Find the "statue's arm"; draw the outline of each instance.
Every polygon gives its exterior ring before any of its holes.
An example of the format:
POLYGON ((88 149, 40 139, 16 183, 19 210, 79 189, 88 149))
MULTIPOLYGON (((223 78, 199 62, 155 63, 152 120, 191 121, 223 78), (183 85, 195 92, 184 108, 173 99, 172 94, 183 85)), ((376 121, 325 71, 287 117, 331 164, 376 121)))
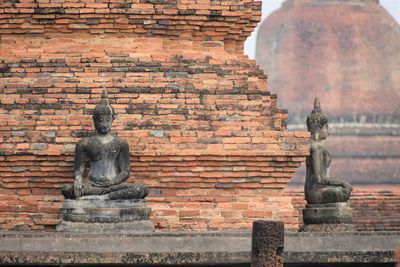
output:
POLYGON ((85 169, 86 155, 84 148, 83 142, 81 139, 76 145, 75 149, 74 170, 74 179, 75 177, 74 185, 74 189, 76 197, 80 197, 82 194, 83 182, 82 184, 84 169, 85 169))
POLYGON ((311 152, 313 160, 313 166, 317 184, 323 185, 334 186, 343 186, 343 183, 340 181, 329 179, 324 175, 323 170, 323 165, 322 167, 323 161, 323 151, 321 148, 317 147, 313 147, 311 152))
POLYGON ((323 157, 322 153, 321 149, 320 149, 316 147, 312 147, 311 152, 312 161, 314 174, 316 179, 316 183, 322 185, 326 185, 326 180, 324 176, 323 178, 323 173, 322 162, 323 164, 322 155, 323 157))
POLYGON ((334 179, 329 178, 328 181, 330 186, 331 185, 340 186, 352 188, 352 186, 348 183, 347 182, 334 179))
POLYGON ((115 184, 117 184, 121 183, 125 181, 129 178, 130 170, 130 157, 129 146, 127 142, 122 140, 122 144, 120 152, 117 159, 120 171, 116 179, 115 184))

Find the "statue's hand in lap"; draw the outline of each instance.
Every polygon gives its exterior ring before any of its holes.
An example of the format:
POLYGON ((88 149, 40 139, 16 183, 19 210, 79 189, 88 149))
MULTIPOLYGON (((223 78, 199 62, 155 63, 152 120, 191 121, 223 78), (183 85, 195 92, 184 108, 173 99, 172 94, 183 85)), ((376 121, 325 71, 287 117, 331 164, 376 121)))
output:
POLYGON ((83 185, 81 180, 77 179, 76 179, 74 183, 74 193, 76 197, 79 197, 83 195, 83 185))
POLYGON ((112 185, 115 184, 111 182, 107 177, 103 176, 104 177, 100 177, 96 179, 96 185, 102 187, 107 187, 112 185))

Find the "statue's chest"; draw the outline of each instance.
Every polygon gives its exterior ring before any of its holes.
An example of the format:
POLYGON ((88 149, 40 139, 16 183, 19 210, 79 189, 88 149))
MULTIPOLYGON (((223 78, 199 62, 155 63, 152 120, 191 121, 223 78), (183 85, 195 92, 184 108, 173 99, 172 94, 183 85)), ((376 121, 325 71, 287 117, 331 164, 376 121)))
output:
POLYGON ((116 158, 119 152, 119 146, 114 142, 104 143, 98 140, 94 140, 87 148, 87 154, 91 161, 97 161, 103 158, 114 159, 116 158))
POLYGON ((326 165, 326 168, 330 166, 331 161, 331 157, 328 151, 324 148, 323 158, 324 164, 325 167, 326 165))

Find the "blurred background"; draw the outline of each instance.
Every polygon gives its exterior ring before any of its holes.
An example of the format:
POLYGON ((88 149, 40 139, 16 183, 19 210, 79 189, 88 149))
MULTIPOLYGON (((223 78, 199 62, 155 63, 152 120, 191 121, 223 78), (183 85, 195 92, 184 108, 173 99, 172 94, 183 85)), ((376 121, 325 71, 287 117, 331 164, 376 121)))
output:
MULTIPOLYGON (((331 176, 346 180, 355 185, 400 185, 400 23, 400 0, 263 0, 263 19, 257 28, 245 43, 245 54, 256 61, 268 77, 270 91, 278 96, 279 106, 289 111, 288 130, 306 130, 305 118, 313 109, 313 101, 316 96, 320 98, 322 110, 328 115, 330 134, 325 144, 332 157, 331 176)), ((293 185, 303 185, 305 170, 303 165, 292 181, 293 185)))
MULTIPOLYGON (((400 0, 380 0, 379 3, 399 24, 400 22, 400 0)), ((266 18, 273 12, 280 8, 282 4, 286 0, 266 0, 262 1, 262 22, 266 18)), ((259 25, 252 34, 246 41, 245 46, 245 54, 249 56, 250 58, 255 59, 256 41, 256 37, 259 27, 259 25)))

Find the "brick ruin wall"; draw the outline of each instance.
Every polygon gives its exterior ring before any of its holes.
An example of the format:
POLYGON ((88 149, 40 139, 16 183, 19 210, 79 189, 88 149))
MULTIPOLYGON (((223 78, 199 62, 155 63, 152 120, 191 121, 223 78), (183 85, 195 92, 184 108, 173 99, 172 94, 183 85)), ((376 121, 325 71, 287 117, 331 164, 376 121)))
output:
POLYGON ((260 3, 251 1, 162 0, 110 1, 12 1, 0 4, 0 67, 1 71, 0 128, 1 135, 0 154, 0 229, 53 229, 59 220, 63 198, 59 192, 62 184, 74 182, 72 172, 74 145, 81 138, 93 131, 91 112, 100 97, 101 90, 107 87, 110 101, 118 114, 113 129, 130 143, 132 174, 129 181, 142 181, 150 188, 148 201, 153 213, 152 219, 158 229, 176 230, 187 229, 205 230, 212 229, 233 229, 249 227, 254 219, 266 218, 289 219, 293 208, 290 198, 282 196, 282 192, 308 152, 308 132, 289 133, 285 130, 286 112, 278 108, 276 96, 268 93, 266 77, 254 62, 242 55, 243 43, 260 18, 260 3))
POLYGON ((152 210, 152 219, 158 230, 204 230, 250 228, 253 220, 269 218, 283 220, 290 230, 298 227, 297 202, 282 192, 309 151, 309 134, 302 132, 286 132, 287 113, 277 107, 276 96, 268 92, 266 78, 255 62, 242 55, 243 43, 260 18, 260 3, 249 0, 224 1, 204 0, 141 0, 123 1, 61 0, 57 1, 41 0, 14 0, 0 3, 0 181, 0 229, 21 229, 52 230, 59 221, 63 198, 59 190, 63 184, 73 182, 72 166, 75 143, 93 130, 90 114, 100 97, 101 89, 107 88, 111 102, 118 115, 113 128, 118 135, 128 140, 130 146, 132 174, 129 181, 142 181, 150 187, 150 194, 147 199, 152 210))

